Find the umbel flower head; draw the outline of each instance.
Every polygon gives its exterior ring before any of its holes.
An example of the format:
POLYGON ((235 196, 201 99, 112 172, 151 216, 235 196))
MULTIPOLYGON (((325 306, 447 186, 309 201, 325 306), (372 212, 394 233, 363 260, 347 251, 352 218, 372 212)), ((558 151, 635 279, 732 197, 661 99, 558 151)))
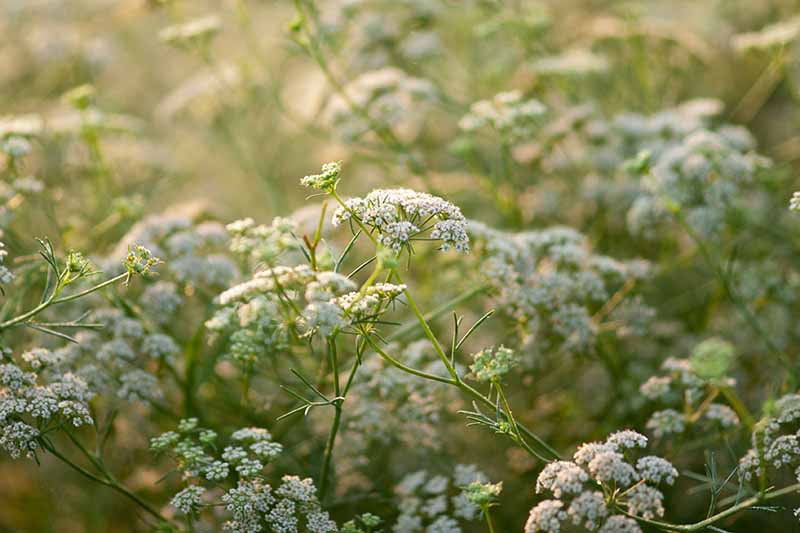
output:
POLYGON ((341 171, 341 162, 330 162, 323 165, 320 174, 308 175, 301 179, 302 185, 320 190, 329 193, 335 190, 341 171))
POLYGON ((334 226, 353 220, 377 236, 377 240, 380 244, 397 252, 406 247, 410 247, 413 240, 437 240, 442 242, 441 249, 445 251, 452 249, 465 253, 469 252, 469 239, 467 233, 466 220, 458 207, 440 197, 407 189, 379 189, 371 192, 366 197, 349 199, 334 212, 333 219, 334 226), (429 232, 428 238, 422 236, 429 232))
POLYGON ((502 482, 494 483, 483 483, 479 481, 475 481, 464 487, 464 493, 467 499, 473 504, 483 509, 493 506, 502 490, 502 482))
POLYGON ((656 486, 663 483, 671 486, 679 474, 670 462, 658 456, 643 456, 634 462, 632 457, 637 449, 646 447, 648 438, 632 430, 622 430, 609 435, 605 441, 582 444, 573 456, 573 461, 558 461, 548 464, 539 475, 536 486, 536 493, 550 493, 554 498, 544 500, 531 509, 524 533, 552 532, 561 531, 562 523, 569 521, 588 530, 609 533, 641 533, 642 529, 632 517, 617 513, 623 508, 630 515, 650 520, 664 515, 663 496, 656 486))
POLYGON ((473 355, 474 363, 469 367, 473 374, 478 381, 497 381, 511 369, 517 362, 515 353, 510 349, 501 345, 498 347, 490 347, 480 351, 473 355))
POLYGON ((128 280, 133 276, 138 274, 143 275, 151 272, 153 267, 159 264, 162 261, 157 257, 148 249, 143 246, 137 245, 133 245, 128 248, 128 253, 123 263, 127 270, 128 274, 128 280))

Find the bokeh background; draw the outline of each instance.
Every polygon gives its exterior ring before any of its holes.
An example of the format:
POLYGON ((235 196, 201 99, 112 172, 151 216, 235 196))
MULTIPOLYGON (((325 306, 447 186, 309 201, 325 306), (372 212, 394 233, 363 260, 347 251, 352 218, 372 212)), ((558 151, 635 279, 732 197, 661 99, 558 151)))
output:
MULTIPOLYGON (((312 9, 317 57, 310 57, 294 3, 288 0, 0 0, 0 135, 26 129, 34 139, 35 150, 24 169, 42 185, 3 191, 5 218, 15 217, 3 240, 20 255, 36 252, 34 237, 49 236, 59 249, 82 249, 95 256, 111 255, 130 228, 149 215, 180 210, 227 222, 246 215, 264 223, 314 202, 298 181, 327 161, 343 161, 343 189, 351 196, 379 187, 406 187, 438 193, 460 206, 466 216, 512 232, 565 224, 586 234, 596 252, 622 259, 644 258, 662 267, 640 294, 659 317, 643 340, 608 339, 605 347, 616 355, 616 377, 597 353, 533 364, 513 382, 513 400, 522 417, 563 450, 621 427, 644 428, 648 412, 635 391, 667 355, 680 356, 709 334, 723 335, 745 353, 739 377, 755 406, 769 395, 760 388, 775 370, 757 336, 744 327, 691 240, 677 229, 648 240, 628 230, 638 182, 620 177, 602 151, 604 134, 587 130, 574 140, 568 134, 601 116, 611 125, 614 117, 650 116, 696 98, 710 99, 716 122, 744 126, 752 133, 757 151, 772 161, 767 178, 739 190, 743 215, 709 238, 730 263, 742 264, 733 282, 767 325, 768 333, 788 354, 800 346, 796 317, 797 232, 786 206, 799 181, 795 178, 800 152, 800 4, 790 0, 635 1, 323 0, 312 9), (512 89, 543 102, 551 114, 521 137, 468 133, 458 125, 473 103, 512 89), (369 104, 391 133, 370 132, 359 113, 342 111, 342 89, 357 100, 371 83, 388 97, 369 104), (65 94, 89 84, 89 114, 78 112, 65 94), (192 21, 189 38, 170 39, 164 29, 192 21), (88 122, 103 152, 98 156, 86 138, 88 122)), ((336 515, 343 517, 364 506, 385 514, 392 485, 402 474, 422 467, 451 468, 454 462, 474 463, 507 486, 497 518, 500 531, 520 531, 532 503, 537 464, 489 434, 466 428, 451 397, 436 430, 441 440, 432 451, 377 446, 358 449, 375 461, 372 479, 358 456, 342 460, 336 515)), ((46 459, 42 463, 0 461, 0 530, 17 532, 142 531, 146 528, 123 499, 86 483, 46 459)), ((129 484, 155 501, 167 502, 168 483, 159 483, 164 469, 146 452, 146 440, 154 434, 145 409, 136 417, 118 420, 113 462, 129 484)), ((297 464, 312 476, 327 418, 279 431, 297 451, 297 464)), ((460 275, 445 262, 418 274, 418 284, 446 288, 423 295, 432 307, 476 279, 477 274, 460 275)), ((704 514, 705 494, 689 482, 669 497, 675 521, 704 514)), ((743 516, 730 531, 787 531, 798 526, 783 515, 743 516)), ((690 469, 703 473, 703 441, 698 438, 671 449, 690 469)), ((514 337, 504 326, 491 326, 493 341, 514 337)), ((490 303, 478 303, 466 310, 477 317, 490 303)), ((635 153, 613 155, 618 163, 635 153)))

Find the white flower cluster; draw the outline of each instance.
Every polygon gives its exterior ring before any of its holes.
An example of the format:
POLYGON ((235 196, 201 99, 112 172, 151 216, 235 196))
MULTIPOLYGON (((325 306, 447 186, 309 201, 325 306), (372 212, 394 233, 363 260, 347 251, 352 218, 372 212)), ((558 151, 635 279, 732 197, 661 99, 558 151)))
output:
POLYGON ((341 170, 341 163, 337 162, 330 162, 323 165, 320 174, 312 175, 308 175, 301 179, 301 184, 305 186, 328 192, 335 190, 341 170))
POLYGON ((682 434, 688 426, 704 423, 706 428, 723 430, 740 425, 740 420, 736 412, 728 405, 716 402, 704 402, 706 395, 716 386, 735 386, 735 380, 725 375, 732 361, 732 347, 723 341, 712 338, 697 345, 690 358, 666 358, 661 367, 663 374, 651 377, 640 386, 640 393, 647 399, 669 407, 654 412, 647 423, 647 427, 656 438, 682 434))
POLYGON ((150 440, 153 451, 170 453, 188 485, 173 497, 171 503, 180 513, 195 516, 206 506, 223 506, 232 518, 223 525, 223 530, 241 533, 252 533, 262 531, 278 531, 289 533, 304 531, 311 533, 337 533, 338 526, 321 507, 312 480, 288 475, 282 477, 281 484, 274 490, 263 475, 264 467, 282 452, 282 445, 273 441, 270 432, 265 429, 253 427, 239 429, 231 434, 230 442, 217 457, 217 433, 198 427, 197 418, 181 420, 176 431, 170 431, 150 440), (237 484, 225 490, 218 502, 209 500, 205 505, 202 500, 206 494, 215 495, 219 492, 208 490, 208 486, 218 487, 226 482, 234 470, 238 478, 237 484))
POLYGON ((693 100, 649 116, 627 113, 616 116, 610 121, 597 120, 592 122, 597 137, 594 142, 605 155, 594 153, 595 162, 606 159, 608 171, 616 171, 622 175, 642 175, 641 183, 627 214, 628 229, 632 234, 652 238, 659 237, 671 210, 679 210, 694 230, 705 236, 716 235, 725 227, 729 212, 738 205, 751 210, 758 207, 757 195, 753 196, 755 180, 759 170, 769 165, 769 161, 756 153, 754 137, 745 128, 728 124, 712 125, 711 119, 722 111, 722 104, 714 100, 693 100), (749 195, 742 195, 746 187, 749 195))
POLYGON ((372 320, 405 291, 405 285, 378 283, 356 292, 356 285, 347 277, 332 271, 315 272, 307 264, 293 267, 278 266, 256 272, 252 278, 221 293, 216 300, 221 307, 206 324, 212 332, 229 334, 231 358, 241 362, 253 362, 264 354, 278 351, 289 342, 291 328, 298 327, 300 333, 311 336, 318 333, 326 338, 352 325, 372 320), (296 316, 293 310, 298 310, 300 314, 296 316))
POLYGON ((486 483, 488 478, 473 465, 456 465, 451 477, 440 475, 433 475, 423 469, 405 476, 395 488, 395 492, 400 498, 399 506, 400 514, 392 528, 392 533, 462 533, 460 521, 473 521, 479 516, 479 506, 470 499, 474 491, 467 488, 474 482, 486 483))
POLYGON ((655 456, 644 456, 633 462, 633 451, 647 446, 647 438, 633 430, 623 430, 612 434, 603 442, 594 442, 581 445, 573 456, 573 461, 558 461, 547 464, 537 479, 536 493, 551 493, 553 498, 541 502, 532 509, 525 527, 525 533, 547 532, 554 533, 561 531, 562 524, 568 521, 589 531, 641 533, 641 528, 635 520, 624 515, 620 511, 647 519, 651 519, 664 515, 663 494, 655 487, 662 483, 673 484, 679 473, 668 460, 655 456))
POLYGON ((511 233, 499 231, 477 222, 470 221, 468 229, 477 242, 484 276, 493 289, 497 302, 496 307, 516 322, 520 342, 532 344, 528 348, 535 353, 547 353, 559 348, 570 353, 584 353, 592 348, 598 325, 592 317, 611 296, 627 282, 643 278, 648 272, 647 262, 639 261, 623 262, 592 253, 584 235, 565 227, 554 227, 546 230, 511 233))
POLYGON ((800 211, 800 191, 795 191, 797 192, 794 192, 791 199, 790 200, 790 207, 789 205, 790 210, 795 211, 800 211))
POLYGON ((766 473, 767 468, 781 469, 785 468, 794 469, 795 476, 800 484, 800 429, 796 429, 800 426, 800 393, 786 394, 777 400, 773 407, 772 414, 761 421, 756 427, 752 435, 752 447, 739 461, 739 474, 742 479, 748 481, 758 479, 761 475, 766 473))
POLYGON ((463 130, 469 132, 488 126, 496 130, 514 140, 530 137, 546 111, 546 107, 536 99, 525 99, 519 90, 497 93, 491 100, 481 100, 471 104, 469 113, 463 116, 459 122, 459 127, 463 130))
POLYGON ((286 533, 336 533, 340 530, 337 525, 322 508, 318 500, 315 486, 310 478, 302 479, 296 476, 284 475, 277 489, 273 489, 262 477, 240 480, 236 487, 230 489, 220 498, 227 512, 233 517, 223 525, 223 530, 237 533, 257 533, 263 531, 272 531, 286 533))
POLYGON ((88 403, 94 394, 84 380, 63 368, 61 356, 40 347, 22 354, 24 365, 18 365, 6 350, 0 359, 0 444, 14 459, 23 456, 32 457, 39 446, 40 429, 59 423, 73 427, 94 424, 88 403))
POLYGON ((249 218, 238 220, 227 225, 226 228, 231 236, 230 251, 239 256, 248 260, 253 267, 261 263, 272 265, 278 258, 287 254, 298 253, 301 247, 301 242, 294 235, 298 225, 290 218, 275 217, 270 225, 261 224, 257 225, 253 219, 249 218))
POLYGON ((463 253, 469 252, 469 240, 466 228, 466 220, 458 207, 436 196, 407 189, 379 189, 371 192, 366 197, 347 199, 344 207, 340 207, 334 212, 333 223, 337 226, 355 217, 369 229, 377 234, 378 241, 385 246, 399 252, 404 247, 408 247, 414 239, 436 240, 442 242, 441 249, 446 251, 452 248, 463 253), (430 231, 429 238, 422 235, 430 231))
POLYGON ((366 72, 356 77, 343 88, 344 94, 335 94, 329 101, 323 112, 323 119, 334 129, 347 139, 356 139, 374 128, 381 129, 396 127, 401 130, 417 130, 421 121, 426 117, 424 111, 428 104, 436 101, 437 95, 435 87, 427 80, 410 76, 398 68, 386 67, 366 72))

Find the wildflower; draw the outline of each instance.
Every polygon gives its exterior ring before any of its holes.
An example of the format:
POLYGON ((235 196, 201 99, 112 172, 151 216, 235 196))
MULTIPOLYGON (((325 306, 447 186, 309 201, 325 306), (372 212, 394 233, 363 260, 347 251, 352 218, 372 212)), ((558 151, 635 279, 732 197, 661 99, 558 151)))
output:
POLYGON ((604 524, 599 530, 599 533, 643 533, 637 522, 633 519, 622 515, 615 515, 608 518, 604 524))
POLYGON ((342 308, 333 303, 327 302, 316 302, 308 305, 303 312, 303 323, 305 328, 308 333, 318 332, 324 337, 329 337, 339 330, 345 327, 349 323, 344 319, 342 308))
POLYGON ((621 430, 609 435, 605 443, 617 450, 623 449, 621 450, 639 447, 646 448, 648 440, 646 436, 632 430, 621 430))
POLYGON ((726 428, 738 425, 740 422, 739 418, 735 411, 726 405, 715 403, 709 405, 704 414, 705 418, 719 423, 724 428, 726 428))
POLYGON ((330 162, 323 165, 320 174, 306 176, 300 180, 304 186, 314 188, 329 193, 334 191, 338 182, 339 176, 341 172, 341 162, 330 162))
POLYGON ((606 506, 605 498, 602 492, 594 491, 585 491, 572 500, 567 510, 567 514, 575 525, 582 525, 590 530, 594 530, 598 529, 600 522, 607 516, 609 512, 606 506))
POLYGON ((272 460, 282 453, 283 447, 280 443, 263 440, 253 443, 250 447, 250 449, 255 455, 268 461, 272 460))
POLYGON ((276 491, 276 495, 300 503, 310 503, 316 501, 316 487, 314 487, 313 482, 310 478, 301 479, 296 476, 286 475, 282 477, 282 483, 276 491))
POLYGON ((260 461, 253 459, 247 458, 243 458, 236 467, 236 470, 239 475, 240 476, 245 478, 254 476, 260 473, 263 469, 263 465, 260 461))
POLYGON ((4 138, 0 138, 0 150, 6 154, 11 158, 21 158, 28 154, 32 149, 31 143, 23 137, 12 135, 4 138))
POLYGON ((636 469, 642 479, 655 484, 659 484, 663 482, 672 485, 677 477, 678 473, 674 466, 668 460, 655 456, 646 456, 639 459, 636 464, 636 469))
POLYGON ((517 359, 515 353, 502 345, 498 347, 491 347, 480 351, 473 355, 474 363, 469 367, 476 379, 480 381, 496 381, 509 372, 517 363, 517 359))
POLYGON ((568 461, 557 461, 547 464, 537 478, 536 487, 536 492, 540 493, 546 490, 551 491, 556 498, 560 498, 566 494, 575 494, 580 493, 583 489, 583 485, 589 478, 588 474, 576 464, 568 461))
POLYGON ((236 446, 227 446, 224 450, 221 458, 230 463, 237 464, 243 460, 247 458, 247 452, 243 448, 236 446))
POLYGON ((17 421, 4 426, 0 435, 0 446, 6 450, 12 458, 16 459, 23 455, 27 457, 33 457, 34 453, 39 447, 38 438, 40 434, 37 429, 23 422, 17 421))
POLYGON ((127 270, 129 278, 138 274, 143 275, 151 272, 152 268, 162 261, 153 255, 148 249, 139 245, 129 247, 127 255, 123 263, 127 270))
POLYGON ((614 483, 618 486, 623 487, 629 486, 638 480, 638 475, 633 467, 625 461, 624 456, 617 452, 610 451, 597 454, 587 465, 589 471, 592 477, 603 483, 608 484, 614 483))
POLYGON ((429 81, 411 76, 399 69, 392 67, 386 67, 363 73, 352 80, 344 87, 343 94, 337 94, 332 97, 323 111, 323 119, 344 137, 350 139, 356 139, 376 127, 387 127, 392 126, 412 128, 418 128, 417 124, 424 116, 424 111, 436 98, 436 89, 429 81))
POLYGON ((673 409, 666 409, 653 413, 645 426, 651 430, 656 438, 660 438, 672 434, 678 434, 683 432, 685 428, 685 423, 683 415, 673 409))
POLYGON ((140 401, 144 403, 159 399, 163 396, 163 392, 158 381, 153 375, 141 370, 134 370, 124 373, 120 378, 121 383, 117 393, 118 397, 131 401, 140 401))
POLYGON ((469 251, 469 240, 466 230, 465 218, 458 207, 436 196, 406 189, 382 189, 373 191, 365 197, 346 200, 333 214, 333 226, 340 225, 354 216, 363 224, 377 233, 379 243, 398 252, 430 227, 432 239, 442 241, 442 250, 452 249, 465 253, 469 251))
POLYGON ((168 335, 158 333, 154 333, 145 337, 142 342, 142 352, 154 359, 171 361, 180 352, 180 348, 173 338, 168 335))
POLYGON ((168 431, 156 437, 150 438, 150 447, 155 451, 162 451, 166 449, 174 446, 178 441, 180 437, 179 434, 173 431, 168 431))
POLYGON ((794 192, 790 201, 790 210, 795 211, 800 211, 800 191, 796 191, 798 192, 794 192))
POLYGON ((482 483, 476 481, 465 487, 464 492, 468 500, 473 504, 482 508, 486 508, 493 505, 502 490, 502 482, 493 484, 491 483, 482 483))
POLYGON ((56 354, 44 348, 34 348, 28 351, 27 351, 22 354, 22 359, 30 365, 35 371, 45 367, 54 365, 59 363, 61 359, 58 354, 56 354))
POLYGON ((524 533, 535 533, 539 532, 550 533, 558 533, 561 528, 561 524, 567 517, 567 513, 562 510, 563 506, 563 502, 556 500, 544 500, 531 509, 529 517, 525 525, 524 533))
POLYGON ((189 485, 174 496, 170 502, 171 505, 177 509, 180 513, 188 515, 197 513, 201 505, 201 499, 206 489, 197 485, 189 485))
POLYGON ((664 512, 663 501, 663 494, 658 490, 647 485, 642 484, 635 487, 626 495, 626 499, 629 512, 638 516, 641 516, 646 519, 650 519, 663 516, 664 512))
POLYGON ((611 446, 605 443, 595 442, 585 443, 580 445, 573 456, 574 462, 582 466, 588 465, 596 456, 602 453, 615 451, 613 446, 611 446))

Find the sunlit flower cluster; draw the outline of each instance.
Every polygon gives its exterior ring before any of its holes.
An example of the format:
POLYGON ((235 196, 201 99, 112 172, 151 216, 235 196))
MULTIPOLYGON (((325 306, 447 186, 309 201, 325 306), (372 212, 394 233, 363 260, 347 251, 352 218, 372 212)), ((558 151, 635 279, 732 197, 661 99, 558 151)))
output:
POLYGON ((679 473, 668 460, 655 456, 643 456, 636 460, 637 450, 647 446, 647 439, 642 435, 631 430, 623 430, 612 434, 603 442, 594 442, 581 445, 573 456, 573 461, 560 461, 549 463, 539 475, 536 486, 536 493, 551 493, 554 499, 543 500, 532 509, 525 527, 526 533, 561 531, 562 524, 571 523, 591 531, 636 533, 643 530, 630 515, 651 519, 664 515, 663 495, 656 487, 660 484, 673 484, 679 473))

